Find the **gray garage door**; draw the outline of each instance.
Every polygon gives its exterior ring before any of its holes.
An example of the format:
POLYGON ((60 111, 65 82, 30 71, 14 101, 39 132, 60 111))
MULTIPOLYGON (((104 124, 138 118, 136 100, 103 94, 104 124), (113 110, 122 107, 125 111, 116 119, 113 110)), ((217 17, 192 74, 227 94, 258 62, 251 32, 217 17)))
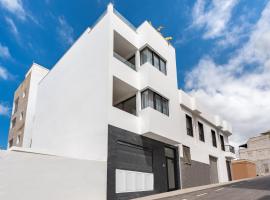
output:
POLYGON ((210 167, 210 182, 211 184, 216 183, 218 183, 218 173, 217 162, 217 158, 210 156, 209 155, 210 167))

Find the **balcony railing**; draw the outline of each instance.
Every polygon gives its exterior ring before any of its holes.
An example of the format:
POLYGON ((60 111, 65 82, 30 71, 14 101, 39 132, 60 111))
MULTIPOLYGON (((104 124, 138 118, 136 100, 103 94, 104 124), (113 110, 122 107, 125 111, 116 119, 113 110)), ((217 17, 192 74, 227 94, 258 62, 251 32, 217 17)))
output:
POLYGON ((118 60, 122 62, 131 68, 136 71, 136 69, 135 65, 131 63, 127 60, 125 59, 121 56, 115 52, 114 53, 114 57, 118 59, 118 60))
POLYGON ((235 148, 233 146, 229 145, 225 145, 225 148, 227 152, 231 152, 231 153, 235 154, 235 148))

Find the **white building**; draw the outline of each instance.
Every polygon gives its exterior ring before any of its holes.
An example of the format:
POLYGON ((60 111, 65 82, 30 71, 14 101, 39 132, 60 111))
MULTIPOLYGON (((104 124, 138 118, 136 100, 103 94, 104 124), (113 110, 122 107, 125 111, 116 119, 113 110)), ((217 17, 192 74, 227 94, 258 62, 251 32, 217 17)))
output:
POLYGON ((239 155, 240 159, 245 159, 253 161, 256 163, 256 170, 257 174, 261 176, 264 175, 269 175, 270 173, 270 131, 268 132, 263 133, 259 136, 253 137, 248 140, 246 144, 239 146, 241 147, 239 150, 239 155))
POLYGON ((146 21, 136 29, 109 4, 107 10, 92 28, 88 28, 39 83, 34 117, 29 132, 32 137, 31 149, 38 152, 44 152, 63 157, 86 160, 105 162, 107 167, 107 183, 103 188, 107 193, 107 199, 125 199, 194 186, 219 182, 227 182, 230 178, 230 161, 234 156, 233 149, 229 144, 228 138, 232 133, 231 125, 218 116, 214 116, 205 111, 195 99, 178 89, 176 67, 175 50, 153 26, 146 21))

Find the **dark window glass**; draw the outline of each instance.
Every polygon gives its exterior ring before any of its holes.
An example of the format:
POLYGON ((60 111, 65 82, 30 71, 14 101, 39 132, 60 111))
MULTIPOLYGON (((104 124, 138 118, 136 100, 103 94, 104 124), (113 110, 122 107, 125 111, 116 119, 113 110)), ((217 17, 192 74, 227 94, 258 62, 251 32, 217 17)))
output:
POLYGON ((175 156, 175 150, 171 148, 165 147, 165 156, 170 158, 174 158, 175 156))
POLYGON ((154 108, 160 112, 162 112, 162 105, 161 101, 162 97, 160 95, 156 94, 154 94, 154 108))
POLYGON ((202 123, 198 122, 199 138, 200 140, 204 142, 205 141, 204 134, 204 128, 202 123))
POLYGON ((165 74, 167 74, 166 69, 166 65, 164 60, 162 59, 160 59, 160 71, 164 73, 165 74))
POLYGON ((224 138, 223 135, 220 135, 221 147, 221 148, 224 152, 225 150, 224 138))
POLYGON ((217 147, 216 134, 214 130, 211 130, 212 140, 212 145, 215 147, 217 147))
POLYGON ((162 112, 167 115, 169 115, 168 101, 167 99, 163 98, 162 105, 162 110, 163 108, 162 112))
POLYGON ((159 58, 154 52, 153 54, 153 66, 157 68, 159 71, 159 58))
POLYGON ((152 65, 152 52, 148 49, 150 48, 146 48, 142 50, 141 53, 141 57, 140 55, 141 59, 141 65, 142 65, 147 62, 151 63, 152 65))
POLYGON ((160 71, 166 75, 167 73, 166 66, 166 62, 158 55, 153 51, 147 47, 140 52, 141 58, 141 65, 142 65, 147 62, 149 62, 151 64, 160 71))
POLYGON ((190 148, 186 146, 183 145, 183 160, 185 164, 191 164, 191 157, 190 148))
POLYGON ((186 121, 187 135, 194 137, 193 136, 193 131, 192 118, 188 115, 186 115, 186 121))
POLYGON ((134 65, 135 67, 135 55, 134 55, 128 59, 128 62, 134 65))
POLYGON ((142 103, 142 109, 149 107, 153 108, 158 111, 164 114, 169 115, 169 108, 168 101, 167 99, 152 91, 148 89, 146 90, 145 90, 141 93, 142 103))
POLYGON ((136 115, 136 95, 132 97, 125 100, 121 102, 114 106, 116 107, 131 114, 136 115))

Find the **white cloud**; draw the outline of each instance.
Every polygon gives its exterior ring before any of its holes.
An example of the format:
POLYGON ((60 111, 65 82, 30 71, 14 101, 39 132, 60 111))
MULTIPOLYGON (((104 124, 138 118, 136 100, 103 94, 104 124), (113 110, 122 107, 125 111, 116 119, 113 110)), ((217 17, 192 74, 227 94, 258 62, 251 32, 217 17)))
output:
POLYGON ((197 97, 200 101, 214 113, 220 114, 228 120, 232 122, 234 129, 233 141, 238 144, 245 141, 248 137, 250 137, 270 129, 270 54, 270 1, 264 9, 259 19, 253 29, 246 44, 237 50, 227 63, 222 65, 216 64, 211 57, 203 57, 198 64, 186 77, 186 88, 190 90, 193 95, 197 97))
POLYGON ((0 0, 0 4, 3 8, 12 13, 18 17, 23 20, 25 20, 26 16, 26 13, 21 0, 0 0))
POLYGON ((10 108, 8 106, 1 103, 0 104, 0 115, 5 116, 9 116, 10 108))
POLYGON ((58 18, 58 27, 57 32, 59 36, 59 38, 66 44, 64 45, 69 45, 73 43, 74 41, 74 37, 73 39, 74 32, 73 28, 69 25, 63 16, 62 16, 58 18))
POLYGON ((205 32, 203 36, 204 39, 212 39, 221 36, 226 28, 227 25, 231 17, 232 11, 236 4, 237 4, 238 0, 212 0, 211 3, 206 1, 207 0, 197 0, 193 8, 192 14, 193 20, 192 26, 199 28, 204 28, 205 32))
POLYGON ((6 59, 11 58, 11 57, 8 47, 5 46, 0 43, 0 56, 1 58, 5 58, 6 59))
POLYGON ((19 33, 17 28, 14 22, 11 18, 7 17, 5 19, 7 23, 9 26, 11 32, 15 37, 18 41, 19 38, 19 33))
POLYGON ((10 75, 9 73, 4 67, 0 66, 0 79, 6 80, 9 79, 10 75))

